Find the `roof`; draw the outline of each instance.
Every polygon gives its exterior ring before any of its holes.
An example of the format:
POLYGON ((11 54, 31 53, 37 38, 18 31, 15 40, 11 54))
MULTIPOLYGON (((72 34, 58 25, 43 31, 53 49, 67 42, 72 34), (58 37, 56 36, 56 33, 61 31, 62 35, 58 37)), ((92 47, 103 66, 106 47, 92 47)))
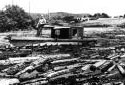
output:
POLYGON ((81 26, 58 26, 48 25, 44 25, 44 28, 50 28, 59 29, 63 29, 76 28, 84 28, 81 26))
POLYGON ((49 25, 44 25, 45 28, 53 28, 55 26, 49 25))
POLYGON ((59 26, 55 26, 54 29, 67 29, 68 27, 68 29, 72 27, 59 26))
POLYGON ((63 29, 76 28, 84 28, 81 26, 55 26, 54 29, 63 29))

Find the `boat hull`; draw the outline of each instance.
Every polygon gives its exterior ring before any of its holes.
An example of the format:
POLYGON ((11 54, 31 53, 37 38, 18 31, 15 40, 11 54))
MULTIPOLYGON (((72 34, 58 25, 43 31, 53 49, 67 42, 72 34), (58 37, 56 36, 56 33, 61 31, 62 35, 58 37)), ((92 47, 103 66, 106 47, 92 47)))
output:
POLYGON ((78 39, 60 39, 46 38, 30 38, 26 37, 28 38, 24 37, 26 38, 13 37, 10 39, 10 43, 14 45, 15 46, 21 46, 33 44, 40 44, 38 43, 51 44, 49 45, 54 44, 60 44, 58 45, 63 44, 70 45, 68 44, 76 45, 80 45, 87 44, 91 42, 92 42, 96 43, 97 41, 98 40, 94 38, 90 38, 78 39))

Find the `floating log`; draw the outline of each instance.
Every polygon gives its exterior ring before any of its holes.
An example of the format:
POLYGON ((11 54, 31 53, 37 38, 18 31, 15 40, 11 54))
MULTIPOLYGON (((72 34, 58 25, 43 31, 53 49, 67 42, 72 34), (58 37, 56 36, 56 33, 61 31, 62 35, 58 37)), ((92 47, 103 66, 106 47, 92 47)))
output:
POLYGON ((49 79, 49 82, 51 85, 57 85, 57 84, 60 84, 63 85, 67 83, 70 83, 70 85, 75 84, 76 83, 76 80, 75 77, 76 77, 76 74, 68 73, 63 75, 60 75, 49 79), (73 83, 71 84, 71 83, 73 83))
POLYGON ((53 60, 60 60, 67 59, 71 59, 73 57, 69 55, 71 54, 52 54, 54 55, 50 54, 52 55, 41 55, 42 57, 47 58, 51 58, 53 60))
POLYGON ((69 65, 74 64, 79 62, 79 58, 74 58, 70 59, 67 59, 54 61, 53 60, 52 65, 57 66, 69 65))
POLYGON ((32 85, 30 84, 34 85, 47 85, 48 81, 43 78, 38 78, 40 79, 35 79, 23 82, 19 83, 22 85, 32 85), (36 84, 36 83, 37 83, 38 84, 36 84))
POLYGON ((119 65, 117 65, 117 67, 119 71, 122 75, 123 76, 125 76, 125 69, 123 69, 123 67, 119 65))
POLYGON ((54 67, 54 71, 59 71, 60 70, 73 68, 78 67, 84 66, 80 63, 76 63, 78 64, 75 64, 63 66, 54 67))
POLYGON ((56 77, 57 76, 66 74, 71 72, 71 69, 65 69, 63 70, 62 70, 50 73, 50 74, 45 75, 45 77, 51 79, 49 78, 56 77))
POLYGON ((77 68, 80 66, 74 66, 76 67, 72 67, 65 69, 53 72, 45 75, 45 77, 50 79, 51 78, 62 75, 69 73, 71 73, 79 69, 77 68))
POLYGON ((2 70, 2 72, 4 72, 8 74, 9 75, 14 75, 20 71, 24 69, 28 66, 30 65, 26 63, 20 63, 22 64, 18 64, 14 66, 12 66, 6 69, 2 70))
POLYGON ((45 58, 39 58, 39 59, 30 64, 31 65, 25 68, 25 69, 21 71, 16 74, 17 76, 29 71, 32 71, 42 65, 51 61, 49 61, 49 58, 47 58, 43 59, 45 58))

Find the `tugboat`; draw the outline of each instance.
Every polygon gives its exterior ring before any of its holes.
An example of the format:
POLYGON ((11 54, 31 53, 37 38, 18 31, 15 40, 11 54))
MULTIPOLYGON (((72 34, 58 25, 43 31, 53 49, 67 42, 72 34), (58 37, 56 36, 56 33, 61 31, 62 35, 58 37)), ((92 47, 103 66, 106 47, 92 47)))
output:
POLYGON ((23 37, 11 36, 9 40, 11 41, 9 42, 17 46, 20 46, 32 44, 45 43, 54 44, 52 43, 63 44, 71 44, 75 45, 77 44, 82 45, 86 44, 90 45, 94 45, 97 41, 97 39, 93 38, 85 38, 84 35, 84 27, 82 26, 56 26, 48 25, 46 22, 45 17, 44 19, 42 15, 37 25, 37 29, 38 27, 37 31, 36 36, 32 37, 25 37, 25 36, 23 37))
POLYGON ((97 42, 97 38, 85 38, 84 35, 84 27, 80 26, 71 26, 67 27, 61 26, 56 26, 44 25, 44 26, 41 31, 39 35, 38 36, 30 37, 29 36, 27 37, 23 36, 25 37, 21 36, 22 37, 15 36, 11 36, 9 40, 11 41, 9 42, 16 46, 22 46, 32 44, 44 43, 48 44, 47 43, 51 44, 55 43, 60 44, 66 44, 70 45, 68 44, 79 45, 77 44, 82 45, 95 45, 97 42))

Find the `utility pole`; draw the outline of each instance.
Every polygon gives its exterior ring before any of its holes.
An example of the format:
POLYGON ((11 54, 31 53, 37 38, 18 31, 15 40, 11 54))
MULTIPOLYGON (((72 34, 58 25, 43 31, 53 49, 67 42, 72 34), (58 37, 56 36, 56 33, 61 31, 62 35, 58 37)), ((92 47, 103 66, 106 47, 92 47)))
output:
POLYGON ((48 24, 50 20, 50 13, 48 8, 48 24))
POLYGON ((12 6, 14 3, 14 1, 12 0, 12 6))
POLYGON ((29 16, 30 14, 30 0, 29 1, 29 16))
POLYGON ((50 19, 49 8, 48 10, 48 21, 50 19))

